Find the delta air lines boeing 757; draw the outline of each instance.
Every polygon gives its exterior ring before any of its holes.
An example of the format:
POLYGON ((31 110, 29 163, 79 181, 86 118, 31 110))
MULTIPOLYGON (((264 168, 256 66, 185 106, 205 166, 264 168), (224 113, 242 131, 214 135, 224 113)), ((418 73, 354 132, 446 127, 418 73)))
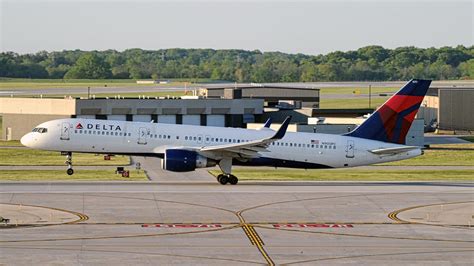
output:
POLYGON ((237 184, 238 180, 232 173, 232 165, 267 166, 311 169, 322 168, 339 168, 360 166, 407 159, 421 155, 421 147, 405 145, 405 138, 431 82, 430 80, 412 79, 390 98, 367 119, 353 131, 343 135, 286 132, 292 117, 287 117, 281 126, 277 131, 269 129, 270 120, 260 130, 184 125, 70 118, 49 121, 39 125, 31 132, 22 137, 21 143, 29 148, 63 152, 67 157, 67 174, 73 175, 72 152, 157 157, 162 158, 162 169, 179 172, 193 171, 197 168, 219 166, 223 173, 216 178, 220 184, 237 184))

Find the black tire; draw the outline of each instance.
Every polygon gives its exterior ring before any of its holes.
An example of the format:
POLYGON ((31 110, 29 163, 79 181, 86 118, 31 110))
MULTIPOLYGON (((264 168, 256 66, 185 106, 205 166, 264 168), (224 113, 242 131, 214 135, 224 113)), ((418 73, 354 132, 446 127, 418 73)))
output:
POLYGON ((229 179, 229 183, 232 185, 236 185, 238 182, 238 178, 236 176, 232 175, 230 175, 229 179))
POLYGON ((229 179, 226 175, 222 175, 219 179, 220 180, 218 180, 220 184, 225 185, 228 183, 229 179))
POLYGON ((68 168, 70 169, 67 169, 67 174, 69 175, 73 175, 74 174, 74 170, 72 168, 68 168))

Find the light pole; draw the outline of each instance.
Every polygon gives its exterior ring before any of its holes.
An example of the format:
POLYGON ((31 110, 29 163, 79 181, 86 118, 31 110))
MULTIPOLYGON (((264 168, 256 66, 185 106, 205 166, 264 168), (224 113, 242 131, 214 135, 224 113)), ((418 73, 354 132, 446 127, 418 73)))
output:
POLYGON ((369 83, 369 110, 371 107, 371 86, 369 83))

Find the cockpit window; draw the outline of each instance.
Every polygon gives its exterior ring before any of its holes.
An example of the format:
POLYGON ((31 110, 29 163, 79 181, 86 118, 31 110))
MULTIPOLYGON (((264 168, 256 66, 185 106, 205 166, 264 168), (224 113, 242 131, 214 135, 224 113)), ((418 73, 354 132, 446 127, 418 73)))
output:
POLYGON ((34 128, 32 131, 32 132, 45 133, 47 132, 47 128, 34 128))

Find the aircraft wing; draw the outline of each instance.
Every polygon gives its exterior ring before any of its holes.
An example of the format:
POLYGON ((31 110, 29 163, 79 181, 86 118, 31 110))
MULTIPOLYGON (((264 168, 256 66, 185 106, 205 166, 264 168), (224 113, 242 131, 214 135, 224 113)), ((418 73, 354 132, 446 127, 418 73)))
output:
POLYGON ((384 148, 379 149, 369 150, 369 152, 370 152, 377 155, 393 155, 417 149, 420 149, 420 147, 416 146, 402 146, 398 147, 384 148))
POLYGON ((261 156, 257 153, 262 152, 267 152, 268 145, 275 141, 279 140, 283 138, 286 132, 291 119, 291 115, 284 120, 282 125, 274 135, 267 138, 260 139, 247 142, 235 143, 221 145, 215 146, 203 147, 197 150, 200 153, 208 157, 215 158, 229 157, 236 158, 234 157, 247 158, 255 158, 261 156))

